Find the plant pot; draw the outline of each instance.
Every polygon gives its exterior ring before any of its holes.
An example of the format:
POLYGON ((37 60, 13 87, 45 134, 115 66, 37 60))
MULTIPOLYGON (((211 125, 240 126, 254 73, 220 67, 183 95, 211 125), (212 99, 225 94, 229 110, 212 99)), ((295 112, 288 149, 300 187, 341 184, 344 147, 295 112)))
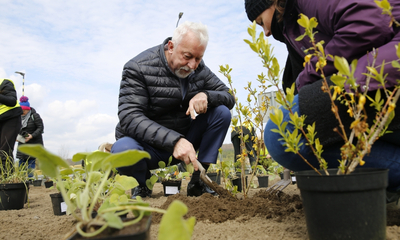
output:
POLYGON ((45 187, 48 188, 52 187, 53 185, 53 181, 46 181, 48 182, 44 182, 45 187))
POLYGON ((218 184, 220 184, 221 177, 219 173, 207 173, 207 175, 210 179, 218 184))
POLYGON ((41 186, 42 184, 42 180, 33 180, 33 186, 41 186))
MULTIPOLYGON (((128 226, 127 226, 120 230, 108 227, 102 232, 98 235, 90 238, 86 238, 81 236, 76 232, 70 237, 66 240, 78 240, 82 239, 101 240, 106 240, 104 239, 111 240, 149 240, 150 236, 151 216, 144 216, 138 223, 128 226)), ((125 219, 124 222, 133 219, 125 219)))
POLYGON ((65 215, 67 210, 67 206, 62 197, 61 193, 52 193, 54 194, 50 194, 51 199, 52 203, 53 211, 54 215, 65 215))
POLYGON ((310 240, 322 239, 326 240, 335 239, 386 239, 386 203, 385 199, 388 180, 388 169, 363 169, 361 168, 348 175, 336 175, 337 169, 329 169, 330 176, 325 175, 322 171, 320 176, 314 170, 296 172, 297 183, 301 196, 305 212, 308 234, 310 240))
MULTIPOLYGON (((235 186, 237 186, 237 190, 240 192, 241 192, 243 188, 242 187, 242 178, 240 176, 237 178, 232 180, 232 184, 235 186)), ((245 176, 246 186, 248 181, 248 176, 245 176)))
POLYGON ((27 189, 25 183, 10 183, 6 184, 0 184, 0 210, 18 210, 23 208, 25 202, 27 189))
POLYGON ((260 188, 264 188, 268 187, 269 180, 269 176, 257 176, 258 183, 260 188))
POLYGON ((179 180, 173 181, 175 180, 169 180, 167 181, 163 181, 162 183, 164 192, 164 196, 167 196, 176 194, 180 192, 180 190, 182 182, 181 180, 177 181, 179 180))

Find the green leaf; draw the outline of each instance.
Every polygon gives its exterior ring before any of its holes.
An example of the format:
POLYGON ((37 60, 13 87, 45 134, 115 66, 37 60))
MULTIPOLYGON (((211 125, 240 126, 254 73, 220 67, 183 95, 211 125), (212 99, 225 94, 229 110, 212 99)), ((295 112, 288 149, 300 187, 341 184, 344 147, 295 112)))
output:
POLYGON ((301 13, 300 16, 300 17, 297 21, 300 26, 304 28, 308 28, 309 26, 309 18, 305 15, 301 13))
POLYGON ((341 87, 339 88, 343 88, 345 83, 347 79, 348 78, 339 75, 333 74, 335 75, 331 76, 331 80, 335 85, 341 87))
POLYGON ((87 152, 83 153, 77 153, 73 155, 72 160, 74 162, 78 162, 82 160, 84 160, 88 157, 86 156, 92 153, 90 152, 87 152))
POLYGON ((115 177, 115 182, 120 184, 124 190, 129 190, 133 188, 134 188, 139 185, 137 181, 134 177, 127 176, 125 175, 121 175, 117 174, 115 177))
POLYGON ((62 167, 66 168, 70 168, 70 166, 60 157, 48 151, 40 144, 25 144, 23 145, 18 147, 18 150, 28 155, 35 157, 39 162, 40 169, 42 170, 43 174, 52 178, 56 178, 59 173, 59 168, 62 167))
POLYGON ((392 65, 394 68, 398 68, 400 71, 400 64, 397 60, 393 60, 395 61, 392 61, 392 65))
POLYGON ((104 164, 111 164, 111 168, 116 168, 133 165, 139 161, 145 158, 150 158, 150 154, 148 152, 137 150, 129 150, 119 153, 115 153, 110 155, 105 159, 104 164))
POLYGON ((99 172, 89 172, 88 174, 89 178, 87 180, 89 185, 92 184, 99 182, 103 174, 99 172))
POLYGON ((167 211, 163 216, 160 223, 159 231, 158 236, 158 240, 189 240, 191 239, 195 223, 195 218, 191 217, 186 220, 182 217, 188 212, 187 206, 182 202, 178 200, 174 200, 170 205, 167 210, 167 211), (170 230, 173 229, 173 231, 170 230))
POLYGON ((146 181, 146 185, 151 191, 153 188, 154 184, 158 181, 158 177, 156 175, 152 175, 149 180, 148 178, 146 181))
POLYGON ((340 57, 336 56, 334 58, 334 65, 337 70, 341 73, 346 76, 350 76, 350 70, 349 65, 347 61, 344 57, 340 57))
POLYGON ((316 28, 318 24, 317 19, 314 17, 312 17, 309 22, 309 28, 316 28))
POLYGON ((104 170, 107 170, 103 168, 106 167, 105 163, 105 159, 112 154, 107 152, 96 151, 87 155, 86 162, 88 165, 85 167, 91 170, 89 171, 97 171, 101 169, 104 170))
POLYGON ((120 217, 111 212, 108 212, 102 215, 102 217, 106 220, 110 227, 118 229, 122 229, 123 227, 123 223, 120 217))
POLYGON ((302 34, 304 35, 301 35, 294 40, 296 41, 301 41, 306 35, 307 34, 302 34))

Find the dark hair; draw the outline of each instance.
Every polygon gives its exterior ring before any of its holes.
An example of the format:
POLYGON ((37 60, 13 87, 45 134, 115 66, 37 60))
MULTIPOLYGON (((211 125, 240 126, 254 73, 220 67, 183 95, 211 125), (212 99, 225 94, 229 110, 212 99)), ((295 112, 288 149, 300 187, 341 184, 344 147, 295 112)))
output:
POLYGON ((283 17, 285 10, 286 0, 276 0, 275 5, 276 3, 276 9, 278 13, 277 15, 278 19, 279 22, 283 21, 283 17))

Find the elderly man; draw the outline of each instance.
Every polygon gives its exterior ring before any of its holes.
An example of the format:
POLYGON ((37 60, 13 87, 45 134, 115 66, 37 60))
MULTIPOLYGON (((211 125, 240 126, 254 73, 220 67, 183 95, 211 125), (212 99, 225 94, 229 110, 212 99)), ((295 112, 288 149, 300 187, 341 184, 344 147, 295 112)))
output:
POLYGON ((163 161, 167 163, 172 154, 172 165, 183 161, 186 164, 193 163, 195 170, 188 185, 187 192, 188 196, 199 196, 205 192, 216 194, 199 179, 200 173, 197 166, 197 159, 206 170, 210 164, 216 162, 219 149, 223 142, 230 124, 231 115, 229 110, 233 108, 235 101, 234 97, 229 93, 229 88, 207 67, 202 59, 206 49, 208 41, 207 27, 200 23, 186 22, 176 28, 172 38, 167 38, 162 44, 146 50, 135 57, 125 64, 120 87, 118 112, 119 122, 116 128, 116 141, 113 146, 111 152, 116 153, 131 149, 146 150, 150 155, 151 159, 143 159, 134 165, 117 169, 122 174, 135 177, 140 184, 132 192, 132 198, 140 197, 151 197, 151 191, 146 186, 146 181, 150 176, 149 170, 158 168, 158 162, 163 161))

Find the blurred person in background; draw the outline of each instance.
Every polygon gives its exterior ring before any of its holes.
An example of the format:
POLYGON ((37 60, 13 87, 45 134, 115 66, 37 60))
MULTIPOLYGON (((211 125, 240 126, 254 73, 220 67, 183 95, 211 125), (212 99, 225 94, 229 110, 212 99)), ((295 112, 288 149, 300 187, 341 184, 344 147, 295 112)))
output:
MULTIPOLYGON (((43 145, 43 140, 42 135, 44 131, 44 127, 43 120, 33 107, 30 107, 29 98, 25 96, 21 96, 19 104, 22 110, 21 120, 22 120, 21 124, 21 128, 17 139, 18 143, 18 147, 24 144, 39 144, 43 145)), ((35 169, 36 163, 35 165, 36 158, 25 154, 17 150, 17 157, 19 160, 19 166, 24 165, 28 167, 28 169, 35 169)), ((29 176, 32 177, 33 173, 30 173, 29 176)))
MULTIPOLYGON (((19 105, 16 92, 14 83, 8 79, 0 79, 0 153, 1 163, 2 169, 4 169, 7 159, 12 160, 13 163, 13 151, 15 144, 17 136, 21 127, 21 118, 22 110, 19 105)), ((0 175, 2 172, 0 169, 0 175)))

